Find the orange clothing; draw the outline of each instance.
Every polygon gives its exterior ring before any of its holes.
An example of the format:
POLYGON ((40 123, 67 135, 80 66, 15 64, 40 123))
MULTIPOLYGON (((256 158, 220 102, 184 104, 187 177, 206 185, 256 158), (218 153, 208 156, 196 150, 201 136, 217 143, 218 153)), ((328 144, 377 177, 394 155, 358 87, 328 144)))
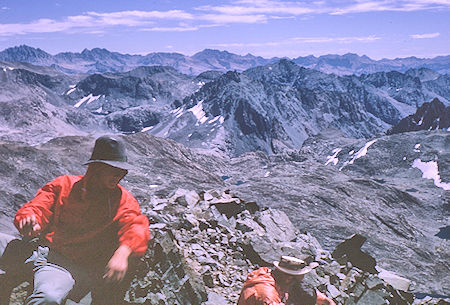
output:
POLYGON ((287 292, 283 292, 277 284, 271 270, 266 267, 261 267, 248 275, 243 287, 238 301, 238 305, 275 305, 292 304, 300 302, 303 304, 328 304, 327 300, 332 302, 328 303, 336 305, 323 294, 301 281, 290 288, 290 289, 295 288, 295 291, 290 294, 287 292), (295 300, 288 301, 289 296, 293 297, 295 300))
POLYGON ((248 275, 246 280, 244 284, 238 301, 238 305, 277 305, 282 304, 282 299, 281 292, 277 286, 274 278, 272 274, 270 269, 266 267, 261 267, 248 275))
POLYGON ((85 196, 88 176, 74 176, 66 175, 57 178, 47 184, 39 190, 34 198, 17 211, 14 221, 16 228, 21 219, 34 214, 42 229, 42 234, 50 248, 83 266, 103 265, 107 262, 119 245, 127 245, 132 251, 133 255, 140 256, 146 251, 150 236, 149 229, 149 222, 146 216, 141 214, 139 205, 135 198, 125 189, 119 185, 113 190, 98 190, 91 192, 90 196, 85 196))

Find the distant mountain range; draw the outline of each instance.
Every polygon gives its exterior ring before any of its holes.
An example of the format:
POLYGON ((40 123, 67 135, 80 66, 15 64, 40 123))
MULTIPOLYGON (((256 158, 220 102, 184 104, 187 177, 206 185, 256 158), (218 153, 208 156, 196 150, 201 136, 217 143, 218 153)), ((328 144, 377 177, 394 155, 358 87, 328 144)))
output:
MULTIPOLYGON (((6 49, 0 52, 0 60, 14 62, 24 62, 42 66, 50 66, 60 71, 73 74, 82 73, 126 72, 140 66, 167 66, 172 67, 182 73, 190 75, 195 75, 210 70, 225 72, 235 70, 239 72, 252 68, 277 62, 281 58, 272 58, 268 59, 248 54, 244 56, 234 54, 224 51, 206 49, 192 56, 187 56, 182 54, 158 52, 145 55, 133 55, 111 52, 105 49, 95 48, 91 50, 85 49, 81 53, 65 52, 52 55, 38 48, 23 45, 6 49)), ((441 74, 450 74, 450 56, 441 56, 430 59, 412 57, 404 58, 373 60, 366 56, 360 56, 349 53, 344 55, 326 55, 318 57, 312 56, 293 58, 292 61, 302 67, 313 69, 326 73, 331 73, 339 75, 349 75, 354 74, 358 75, 394 71, 405 72, 410 69, 429 68, 441 74)))
POLYGON ((276 62, 238 72, 207 71, 195 76, 184 74, 169 66, 142 66, 127 72, 84 74, 65 74, 53 68, 14 62, 0 62, 0 117, 1 137, 5 139, 18 139, 30 143, 39 143, 56 136, 108 132, 133 133, 144 131, 160 137, 173 139, 189 147, 207 150, 234 156, 258 150, 268 153, 276 153, 297 148, 308 138, 330 128, 339 129, 348 137, 367 138, 384 133, 406 116, 413 114, 422 104, 437 98, 446 106, 450 105, 450 77, 425 68, 408 70, 404 73, 395 71, 370 74, 339 76, 301 67, 289 60, 283 59, 276 62))

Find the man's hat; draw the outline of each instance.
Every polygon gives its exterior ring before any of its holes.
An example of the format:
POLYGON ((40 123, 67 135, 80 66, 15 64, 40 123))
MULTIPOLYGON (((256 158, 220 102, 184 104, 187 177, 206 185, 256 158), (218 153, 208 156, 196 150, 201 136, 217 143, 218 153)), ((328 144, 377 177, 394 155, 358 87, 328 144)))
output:
POLYGON ((115 167, 126 170, 134 168, 127 162, 127 158, 124 143, 118 139, 114 138, 110 136, 102 136, 97 139, 90 159, 83 165, 86 165, 92 163, 104 163, 109 165, 115 167))
POLYGON ((309 264, 302 260, 294 257, 288 256, 281 256, 280 261, 276 261, 273 263, 275 266, 276 270, 278 270, 284 273, 291 275, 302 275, 308 273, 319 265, 317 262, 312 262, 309 264))

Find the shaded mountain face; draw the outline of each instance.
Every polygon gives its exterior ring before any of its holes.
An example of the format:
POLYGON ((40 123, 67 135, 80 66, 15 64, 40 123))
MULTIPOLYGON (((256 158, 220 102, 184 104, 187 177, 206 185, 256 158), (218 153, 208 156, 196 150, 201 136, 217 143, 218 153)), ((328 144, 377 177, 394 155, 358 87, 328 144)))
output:
POLYGON ((443 129, 448 130, 450 127, 450 106, 446 106, 436 98, 431 102, 422 104, 415 113, 407 117, 402 119, 399 123, 387 131, 387 134, 394 134, 398 133, 422 130, 428 130, 443 129))
MULTIPOLYGON (((340 132, 329 130, 309 139, 300 150, 269 156, 260 152, 246 154, 236 158, 224 158, 203 154, 170 140, 139 133, 122 137, 126 144, 130 162, 135 166, 121 183, 138 199, 144 210, 151 210, 156 201, 150 199, 156 197, 168 198, 179 188, 194 190, 199 193, 208 189, 229 190, 247 202, 254 202, 262 208, 268 207, 282 210, 299 231, 311 233, 325 249, 331 250, 342 240, 356 232, 369 238, 362 249, 375 257, 379 266, 413 280, 413 291, 445 295, 449 290, 449 242, 436 236, 442 227, 448 226, 448 198, 449 177, 448 133, 440 130, 414 132, 380 137, 370 141, 345 138, 340 132), (436 167, 436 179, 424 179, 422 169, 416 164, 428 164, 436 167)), ((2 220, 5 226, 9 225, 17 208, 34 196, 36 190, 49 180, 63 174, 83 174, 86 168, 82 165, 89 157, 96 138, 76 136, 56 138, 44 144, 32 146, 15 142, 0 142, 0 150, 3 157, 0 165, 1 201, 2 220)), ((175 205, 168 205, 167 210, 177 209, 175 205)), ((247 228, 248 231, 258 232, 256 228, 247 228)), ((171 212, 162 214, 170 219, 171 212)))
MULTIPOLYGON (((277 62, 281 58, 273 58, 267 59, 249 54, 243 56, 223 51, 206 49, 192 56, 187 56, 177 53, 164 53, 160 52, 144 55, 133 55, 111 52, 105 49, 95 48, 91 50, 85 49, 81 53, 65 52, 57 54, 53 56, 41 50, 24 45, 10 48, 0 51, 0 60, 9 61, 26 62, 38 65, 52 66, 56 69, 68 73, 90 73, 123 72, 131 70, 139 66, 170 66, 185 74, 195 75, 208 70, 215 70, 223 72, 234 70, 241 72, 248 69, 277 62)), ((393 70, 405 72, 409 69, 426 68, 434 70, 441 74, 448 74, 450 70, 450 56, 442 56, 431 59, 422 59, 413 57, 392 59, 373 60, 366 56, 360 56, 349 53, 344 55, 326 55, 318 57, 310 56, 292 59, 297 64, 304 67, 338 75, 369 74, 380 72, 388 72, 393 70)))

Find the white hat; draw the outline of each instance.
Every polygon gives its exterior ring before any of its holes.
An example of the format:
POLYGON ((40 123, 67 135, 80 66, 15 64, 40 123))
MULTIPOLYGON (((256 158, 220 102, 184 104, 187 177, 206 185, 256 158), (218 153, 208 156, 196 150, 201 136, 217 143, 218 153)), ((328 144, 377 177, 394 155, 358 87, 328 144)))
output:
POLYGON ((287 274, 292 275, 302 275, 307 273, 318 266, 319 265, 317 262, 313 262, 309 264, 302 260, 294 257, 288 256, 281 256, 280 261, 274 261, 275 268, 280 271, 287 274))

